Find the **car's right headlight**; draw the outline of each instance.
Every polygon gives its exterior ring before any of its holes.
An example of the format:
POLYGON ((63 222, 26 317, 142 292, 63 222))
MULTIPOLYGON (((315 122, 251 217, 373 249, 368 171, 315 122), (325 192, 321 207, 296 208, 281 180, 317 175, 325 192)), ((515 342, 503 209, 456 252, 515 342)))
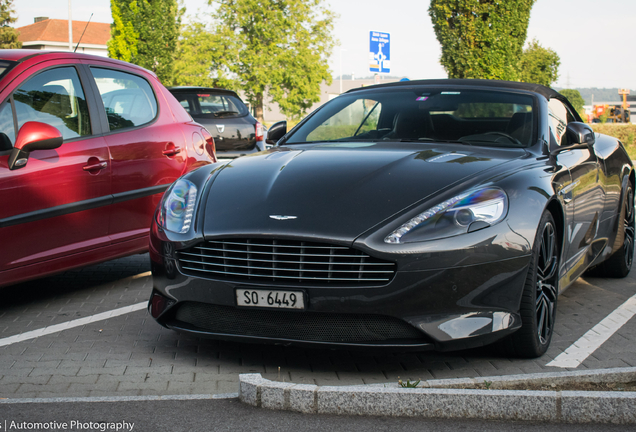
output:
POLYGON ((158 211, 156 220, 159 226, 169 231, 182 234, 187 232, 191 227, 197 195, 197 188, 191 181, 184 179, 180 179, 173 184, 166 192, 163 197, 158 211))
POLYGON ((504 219, 508 210, 508 197, 502 189, 495 187, 487 187, 481 189, 469 191, 452 198, 419 214, 395 230, 384 239, 385 243, 392 244, 431 240, 449 237, 474 231, 494 225, 504 219))

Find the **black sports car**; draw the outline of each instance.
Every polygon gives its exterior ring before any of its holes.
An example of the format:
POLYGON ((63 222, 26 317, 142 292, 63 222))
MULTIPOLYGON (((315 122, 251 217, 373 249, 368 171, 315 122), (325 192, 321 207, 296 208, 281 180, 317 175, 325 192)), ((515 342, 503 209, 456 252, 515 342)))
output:
POLYGON ((540 356, 548 349, 553 331, 558 294, 586 271, 609 277, 625 277, 632 266, 634 234, 634 167, 621 143, 614 138, 593 133, 563 96, 544 86, 500 81, 464 80, 436 80, 393 83, 351 90, 319 108, 288 133, 285 122, 273 125, 267 138, 278 141, 274 149, 203 168, 182 177, 165 194, 151 231, 151 254, 154 289, 148 306, 153 317, 165 327, 215 338, 284 344, 301 343, 331 346, 387 346, 402 349, 462 349, 498 341, 507 354, 528 357, 540 356))

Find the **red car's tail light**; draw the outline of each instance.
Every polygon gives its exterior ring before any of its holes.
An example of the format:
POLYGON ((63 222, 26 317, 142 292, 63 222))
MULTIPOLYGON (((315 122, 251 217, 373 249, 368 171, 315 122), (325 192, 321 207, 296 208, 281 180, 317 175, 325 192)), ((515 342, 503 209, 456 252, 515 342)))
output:
POLYGON ((263 128, 262 124, 261 123, 257 121, 255 125, 255 137, 256 141, 262 141, 264 137, 263 128))
POLYGON ((215 143, 213 138, 210 134, 206 129, 202 129, 202 133, 205 140, 206 141, 205 148, 212 162, 217 162, 215 143))

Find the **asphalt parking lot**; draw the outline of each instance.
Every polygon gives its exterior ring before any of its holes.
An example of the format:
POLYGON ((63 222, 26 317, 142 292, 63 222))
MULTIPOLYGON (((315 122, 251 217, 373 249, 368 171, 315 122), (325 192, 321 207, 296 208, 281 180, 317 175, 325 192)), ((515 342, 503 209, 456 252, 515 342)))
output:
POLYGON ((42 398, 61 397, 169 395, 223 394, 238 392, 238 375, 242 373, 260 373, 266 379, 323 385, 345 385, 395 382, 399 379, 436 379, 623 367, 636 367, 636 319, 628 314, 616 331, 577 366, 562 368, 547 365, 566 350, 570 350, 579 339, 636 294, 636 272, 621 280, 586 278, 578 281, 560 297, 554 338, 547 354, 536 360, 505 359, 488 347, 451 353, 414 353, 319 350, 222 342, 180 334, 160 327, 140 304, 148 300, 152 286, 147 255, 138 255, 2 289, 3 300, 0 306, 0 398, 42 398))

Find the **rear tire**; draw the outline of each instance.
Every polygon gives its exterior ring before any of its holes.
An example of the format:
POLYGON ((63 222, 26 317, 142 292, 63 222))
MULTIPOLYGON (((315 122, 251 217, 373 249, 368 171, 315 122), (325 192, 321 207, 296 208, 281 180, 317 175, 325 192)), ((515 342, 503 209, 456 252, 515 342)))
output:
POLYGON ((595 277, 622 278, 626 277, 629 273, 633 262, 634 252, 635 226, 634 203, 634 194, 631 185, 628 185, 619 217, 622 222, 619 226, 618 237, 623 237, 623 242, 622 247, 617 250, 605 261, 588 271, 589 275, 595 277))
POLYGON ((526 358, 534 358, 542 356, 547 350, 550 344, 555 322, 558 291, 558 273, 560 257, 560 244, 555 222, 550 212, 545 211, 541 219, 537 233, 520 306, 520 311, 522 326, 519 330, 501 342, 501 347, 506 354, 510 356, 526 358))

